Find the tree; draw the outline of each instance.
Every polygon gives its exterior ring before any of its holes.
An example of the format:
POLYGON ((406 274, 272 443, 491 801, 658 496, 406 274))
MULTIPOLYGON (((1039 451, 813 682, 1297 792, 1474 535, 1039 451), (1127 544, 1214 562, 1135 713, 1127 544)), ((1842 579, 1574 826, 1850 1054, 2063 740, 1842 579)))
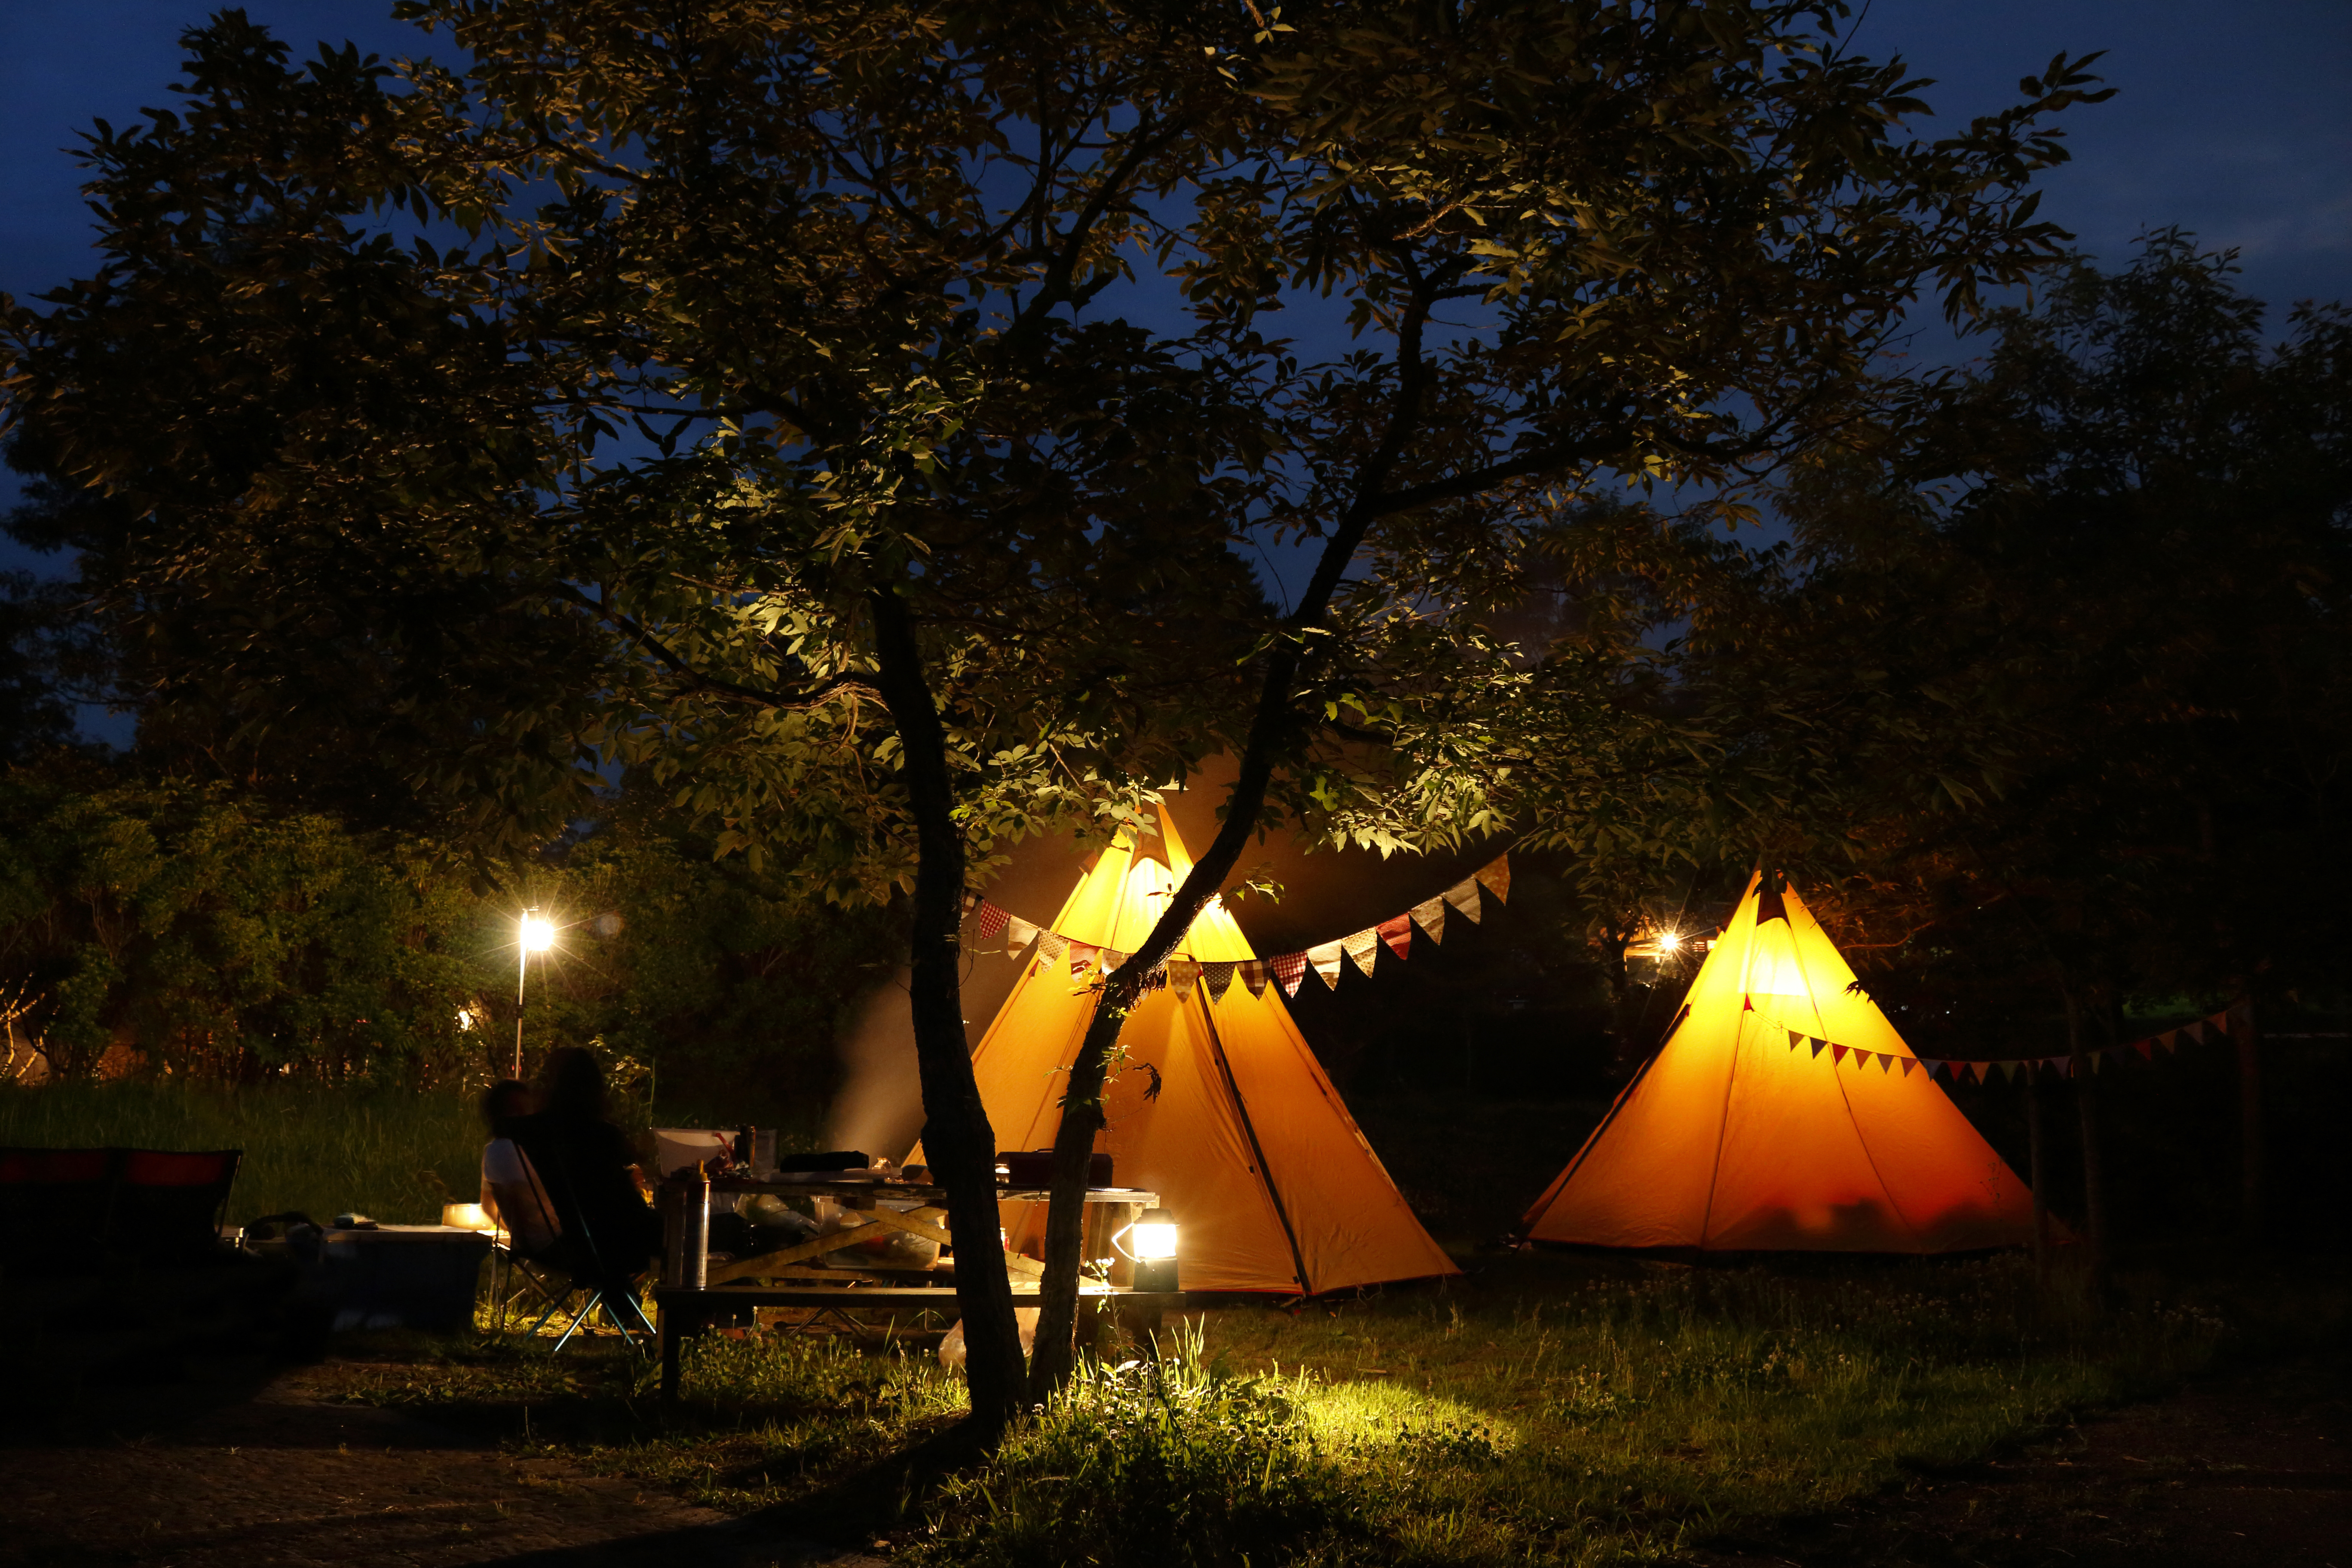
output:
MULTIPOLYGON (((2024 187, 2063 152, 2042 117, 2095 93, 2062 57, 2014 108, 1931 145, 1897 138, 1916 82, 1838 46, 1836 4, 1405 3, 1286 11, 1182 5, 409 0, 400 8, 461 48, 464 71, 328 52, 304 70, 235 12, 195 32, 183 107, 89 142, 110 262, 98 278, 11 315, 9 400, 78 481, 121 497, 138 522, 102 590, 150 671, 152 702, 230 715, 239 746, 315 770, 352 723, 394 727, 396 804, 478 802, 484 832, 542 833, 606 758, 662 784, 754 863, 792 846, 835 899, 907 891, 926 1145, 960 1237, 993 1234, 992 1139, 971 1078, 955 980, 960 897, 998 847, 1027 832, 1135 823, 1152 786, 1218 746, 1239 760, 1223 827, 1142 948, 1113 971, 1070 1077, 1057 1152, 1036 1384, 1052 1389, 1068 1369, 1084 1168, 1121 1020, 1255 831, 1277 822, 1386 848, 1453 842, 1515 817, 1565 837, 1604 781, 1578 754, 1650 726, 1589 660, 1528 668, 1481 626, 1580 495, 1626 483, 1668 487, 1719 521, 1739 519, 1741 486, 1889 395, 1866 372, 1923 288, 1964 319, 1982 285, 2022 278, 2058 239, 2024 187), (1277 604, 1244 559, 1263 546, 1297 552, 1306 584, 1277 604)), ((1001 1263, 982 1246, 958 1258, 976 1423, 989 1431, 1027 1399, 1001 1263)))
MULTIPOLYGON (((2034 305, 2000 313, 1994 347, 1939 416, 1902 436, 1861 438, 1791 488, 1799 547, 1766 612, 1708 651, 1702 681, 1744 681, 1803 714, 1828 764, 1778 848, 1846 882, 1832 911, 1896 965, 1885 982, 1983 1030, 2042 1019, 2075 1052, 2118 1033, 2121 1005, 2133 994, 2229 998, 2340 984, 2335 894, 2352 868, 2341 800, 2351 706, 2352 324, 2339 307, 2299 306, 2266 345, 2262 304, 2237 290, 2231 257, 2165 230, 2116 273, 2076 262, 2034 305)), ((2095 1161, 2099 1136, 2085 1105, 2085 1157, 2095 1161)))

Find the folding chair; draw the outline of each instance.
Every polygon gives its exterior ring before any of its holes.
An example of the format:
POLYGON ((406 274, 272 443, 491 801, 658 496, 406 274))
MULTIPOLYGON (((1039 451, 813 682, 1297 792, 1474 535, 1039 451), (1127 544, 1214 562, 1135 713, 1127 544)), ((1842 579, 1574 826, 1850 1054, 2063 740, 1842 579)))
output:
POLYGON ((534 1339, 575 1292, 585 1290, 589 1300, 572 1319, 550 1353, 560 1352, 600 1305, 635 1353, 645 1353, 634 1337, 641 1330, 652 1342, 656 1332, 640 1307, 632 1282, 644 1269, 623 1270, 611 1266, 598 1242, 595 1228, 580 1202, 561 1144, 549 1139, 518 1137, 518 1144, 528 1158, 541 1195, 557 1218, 562 1233, 548 1252, 535 1257, 515 1254, 530 1266, 558 1270, 567 1277, 572 1289, 557 1294, 535 1272, 531 1277, 541 1289, 549 1293, 550 1305, 528 1332, 534 1339))

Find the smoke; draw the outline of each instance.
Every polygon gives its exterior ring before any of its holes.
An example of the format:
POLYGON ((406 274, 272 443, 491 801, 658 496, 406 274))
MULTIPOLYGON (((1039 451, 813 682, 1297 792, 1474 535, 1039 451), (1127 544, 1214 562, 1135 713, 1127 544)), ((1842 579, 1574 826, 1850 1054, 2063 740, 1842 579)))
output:
POLYGON ((828 1120, 828 1142, 832 1148, 858 1150, 899 1162, 919 1138, 923 1119, 908 988, 909 973, 902 967, 864 999, 839 1045, 845 1072, 828 1120))

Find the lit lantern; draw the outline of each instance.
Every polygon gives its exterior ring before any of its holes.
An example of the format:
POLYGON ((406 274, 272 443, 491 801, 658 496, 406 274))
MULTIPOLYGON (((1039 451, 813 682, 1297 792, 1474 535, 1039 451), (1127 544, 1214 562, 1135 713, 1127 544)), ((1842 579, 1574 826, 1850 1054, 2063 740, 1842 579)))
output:
POLYGON ((1179 1226, 1163 1210, 1154 1208, 1145 1210, 1129 1230, 1129 1251, 1136 1261, 1132 1288, 1145 1292, 1171 1292, 1180 1289, 1178 1263, 1179 1226))
POLYGON ((448 1227, 477 1231, 492 1231, 498 1227, 479 1203, 445 1204, 442 1213, 442 1226, 448 1227))

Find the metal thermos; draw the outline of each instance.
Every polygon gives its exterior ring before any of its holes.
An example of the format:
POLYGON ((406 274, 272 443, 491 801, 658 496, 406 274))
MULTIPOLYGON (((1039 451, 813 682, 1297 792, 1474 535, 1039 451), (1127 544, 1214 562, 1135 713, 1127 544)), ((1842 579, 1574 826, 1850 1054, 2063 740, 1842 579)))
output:
POLYGON ((708 1244, 711 1191, 707 1171, 699 1164, 689 1173, 684 1173, 669 1186, 669 1223, 666 1227, 665 1283, 673 1288, 706 1289, 708 1278, 708 1244))

